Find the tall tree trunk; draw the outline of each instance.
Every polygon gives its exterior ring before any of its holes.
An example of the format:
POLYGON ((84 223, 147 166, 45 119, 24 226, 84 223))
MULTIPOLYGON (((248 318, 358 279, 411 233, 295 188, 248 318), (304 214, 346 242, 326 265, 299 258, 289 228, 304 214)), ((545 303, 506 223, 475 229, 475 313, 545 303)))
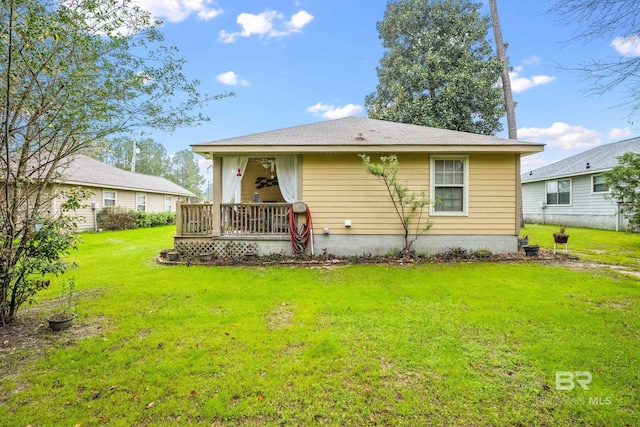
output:
POLYGON ((507 119, 509 139, 517 139, 517 130, 514 105, 509 75, 509 69, 504 42, 502 36, 498 13, 496 2, 496 0, 489 0, 491 18, 498 58, 502 61, 503 65, 502 75, 501 73, 507 119))
MULTIPOLYGON (((496 0, 489 0, 490 11, 494 36, 498 58, 502 61, 503 67, 501 75, 507 119, 508 133, 509 139, 517 140, 517 129, 515 111, 509 75, 508 61, 506 55, 506 51, 502 35, 497 7, 496 0)), ((524 218, 522 208, 522 196, 521 189, 519 187, 520 198, 518 213, 520 224, 520 228, 524 228, 524 218)), ((517 180, 518 188, 520 185, 520 175, 518 174, 517 180)))

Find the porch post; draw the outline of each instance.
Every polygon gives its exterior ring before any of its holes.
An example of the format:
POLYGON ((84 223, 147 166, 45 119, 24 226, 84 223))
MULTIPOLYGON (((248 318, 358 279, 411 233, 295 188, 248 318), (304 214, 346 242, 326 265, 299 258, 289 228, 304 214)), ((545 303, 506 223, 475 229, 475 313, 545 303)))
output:
POLYGON ((179 200, 176 203, 176 236, 182 236, 182 206, 183 202, 179 200))
POLYGON ((519 237, 521 229, 524 225, 523 207, 522 200, 521 170, 521 155, 517 153, 516 158, 516 197, 516 220, 515 233, 517 237, 519 237))
POLYGON ((213 179, 212 183, 213 207, 213 225, 212 236, 220 236, 221 232, 221 217, 222 189, 222 158, 217 156, 212 158, 213 165, 212 169, 213 179))

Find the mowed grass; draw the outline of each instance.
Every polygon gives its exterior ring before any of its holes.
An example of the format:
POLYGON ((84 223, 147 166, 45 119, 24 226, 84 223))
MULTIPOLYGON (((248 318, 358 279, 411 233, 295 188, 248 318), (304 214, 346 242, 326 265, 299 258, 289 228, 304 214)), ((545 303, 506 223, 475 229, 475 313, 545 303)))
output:
MULTIPOLYGON (((640 269, 640 234, 584 228, 565 227, 565 233, 569 235, 569 243, 570 253, 586 260, 610 264, 615 264, 640 269)), ((556 225, 528 224, 521 230, 521 235, 529 235, 529 244, 534 244, 547 249, 553 249, 554 245, 553 233, 557 233, 561 227, 556 225)), ((566 245, 558 245, 558 250, 563 252, 566 245)))
MULTIPOLYGON (((0 425, 30 426, 297 425, 599 425, 639 425, 640 281, 632 277, 532 263, 514 264, 468 263, 406 266, 282 267, 255 268, 165 267, 153 262, 159 250, 172 246, 173 227, 87 235, 75 258, 81 267, 73 272, 79 291, 78 317, 72 329, 58 334, 54 345, 40 352, 24 350, 0 356, 0 425), (576 381, 574 390, 556 390, 557 371, 588 371, 593 377, 586 391, 576 381), (99 324, 95 334, 81 339, 73 332, 99 324)), ((55 295, 56 287, 42 294, 42 305, 55 295)), ((41 339, 54 333, 41 330, 41 339)))

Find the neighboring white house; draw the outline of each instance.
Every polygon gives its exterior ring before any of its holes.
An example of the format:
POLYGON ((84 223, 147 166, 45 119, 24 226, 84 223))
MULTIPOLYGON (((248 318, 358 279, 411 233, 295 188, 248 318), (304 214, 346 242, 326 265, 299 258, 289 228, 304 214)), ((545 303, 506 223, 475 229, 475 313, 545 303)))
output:
MULTIPOLYGON (((94 193, 87 202, 89 206, 76 212, 86 220, 78 225, 79 230, 89 230, 95 227, 95 213, 104 206, 120 206, 130 210, 135 210, 151 212, 176 212, 176 201, 184 201, 196 196, 192 192, 162 177, 130 172, 108 165, 97 160, 83 155, 78 155, 63 173, 63 182, 58 185, 58 190, 68 186, 80 186, 94 193)), ((59 201, 54 201, 53 211, 57 210, 59 201)))
POLYGON ((618 157, 627 152, 640 153, 640 138, 635 138, 597 147, 529 172, 525 172, 521 178, 522 183, 523 213, 525 222, 556 224, 566 226, 585 227, 616 230, 625 230, 626 220, 616 201, 605 198, 609 191, 608 187, 604 181, 603 174, 618 164, 618 157))

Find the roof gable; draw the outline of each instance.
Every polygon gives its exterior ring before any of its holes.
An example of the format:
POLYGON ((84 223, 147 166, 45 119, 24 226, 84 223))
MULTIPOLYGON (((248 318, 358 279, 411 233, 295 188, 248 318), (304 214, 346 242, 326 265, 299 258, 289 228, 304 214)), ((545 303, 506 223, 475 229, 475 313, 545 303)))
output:
POLYGON ((597 173, 609 170, 618 164, 617 156, 618 157, 627 152, 633 152, 640 153, 640 137, 603 145, 594 148, 545 166, 522 174, 522 183, 544 180, 552 178, 566 177, 580 175, 597 173))

